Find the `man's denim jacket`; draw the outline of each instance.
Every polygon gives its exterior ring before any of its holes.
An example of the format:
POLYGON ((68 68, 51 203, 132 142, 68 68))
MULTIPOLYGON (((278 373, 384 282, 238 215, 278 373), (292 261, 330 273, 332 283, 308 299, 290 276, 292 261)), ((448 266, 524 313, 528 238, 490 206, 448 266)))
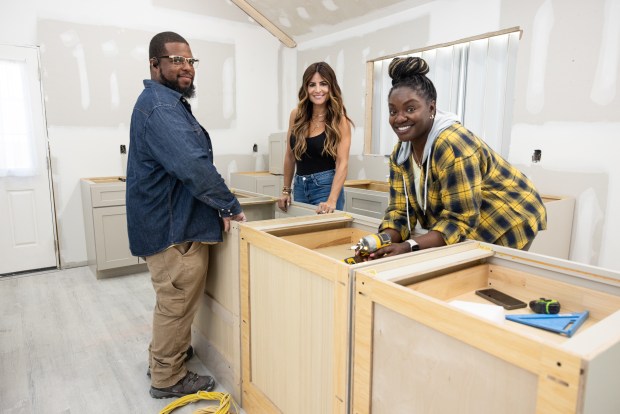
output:
POLYGON ((220 217, 227 217, 241 213, 241 206, 213 165, 212 143, 208 134, 191 113, 180 93, 152 80, 144 80, 145 88, 136 102, 131 119, 126 188, 126 202, 128 230, 131 253, 136 256, 149 256, 159 252, 174 244, 189 241, 222 242, 222 226, 220 217))

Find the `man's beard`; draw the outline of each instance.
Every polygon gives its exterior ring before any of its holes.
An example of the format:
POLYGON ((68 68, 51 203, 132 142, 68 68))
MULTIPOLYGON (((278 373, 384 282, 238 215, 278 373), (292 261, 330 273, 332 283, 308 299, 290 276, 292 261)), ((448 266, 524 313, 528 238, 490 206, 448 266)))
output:
POLYGON ((178 80, 172 81, 166 79, 160 72, 160 80, 163 85, 180 93, 187 99, 195 97, 195 86, 193 82, 186 88, 182 88, 179 84, 178 80))

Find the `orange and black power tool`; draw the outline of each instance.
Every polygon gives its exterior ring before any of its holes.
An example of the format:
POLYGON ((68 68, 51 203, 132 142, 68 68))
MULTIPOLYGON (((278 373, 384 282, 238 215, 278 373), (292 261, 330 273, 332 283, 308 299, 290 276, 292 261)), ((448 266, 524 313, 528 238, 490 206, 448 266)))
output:
MULTIPOLYGON (((377 233, 368 235, 360 239, 356 245, 351 246, 351 250, 355 250, 357 252, 362 256, 367 256, 381 248, 391 245, 391 237, 386 233, 377 233)), ((355 256, 344 259, 345 263, 350 264, 356 264, 355 256)))

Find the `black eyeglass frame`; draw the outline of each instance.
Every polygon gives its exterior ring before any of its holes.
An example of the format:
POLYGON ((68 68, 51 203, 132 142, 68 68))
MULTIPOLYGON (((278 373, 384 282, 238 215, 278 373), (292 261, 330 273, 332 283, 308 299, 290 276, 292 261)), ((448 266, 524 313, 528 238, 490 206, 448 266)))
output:
POLYGON ((194 67, 196 65, 195 64, 199 63, 199 59, 193 58, 188 58, 181 56, 174 55, 170 55, 168 56, 161 56, 154 58, 156 59, 160 59, 165 58, 170 59, 171 63, 175 65, 183 65, 187 62, 190 66, 194 67))

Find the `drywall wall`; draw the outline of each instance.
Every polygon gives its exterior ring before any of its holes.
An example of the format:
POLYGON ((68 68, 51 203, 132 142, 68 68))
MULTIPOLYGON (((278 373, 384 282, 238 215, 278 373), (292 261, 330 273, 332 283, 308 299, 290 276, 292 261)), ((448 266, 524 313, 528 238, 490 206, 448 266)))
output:
POLYGON ((365 16, 365 21, 329 35, 298 42, 298 83, 304 66, 314 61, 325 60, 334 66, 341 84, 346 105, 357 126, 354 133, 349 178, 385 179, 387 165, 381 157, 363 156, 365 79, 364 66, 366 60, 402 51, 430 46, 517 26, 523 29, 518 56, 515 103, 509 160, 514 164, 530 165, 533 149, 542 149, 541 174, 533 177, 551 196, 555 191, 576 197, 573 243, 589 238, 588 247, 597 251, 571 252, 571 259, 613 269, 620 269, 620 243, 615 236, 620 230, 620 217, 610 212, 620 210, 620 164, 616 160, 620 147, 617 130, 620 126, 620 98, 618 94, 620 41, 620 2, 609 0, 590 2, 587 6, 576 0, 540 0, 525 2, 514 0, 489 0, 461 1, 431 1, 396 11, 392 14, 375 18, 371 15, 365 16), (550 179, 559 179, 563 171, 568 176, 582 172, 597 178, 590 186, 548 185, 550 179), (593 219, 597 227, 592 231, 593 219))
POLYGON ((214 5, 194 0, 167 1, 157 0, 86 2, 75 0, 27 0, 2 4, 0 16, 0 43, 40 46, 42 83, 45 98, 61 262, 62 268, 86 264, 86 255, 79 180, 84 177, 123 175, 119 146, 129 144, 129 122, 133 105, 142 88, 142 80, 148 78, 148 44, 152 36, 161 31, 170 30, 178 32, 188 40, 195 56, 201 59, 196 75, 197 97, 193 102, 194 114, 209 132, 213 140, 216 165, 226 180, 232 171, 266 169, 268 135, 279 128, 277 121, 282 110, 278 98, 279 82, 278 69, 280 42, 266 31, 250 22, 245 14, 230 2, 218 2, 214 5), (251 152, 254 143, 258 144, 258 153, 251 152))
MULTIPOLYGON (((614 0, 600 0, 586 5, 576 0, 509 0, 389 1, 389 7, 331 27, 313 27, 297 39, 298 49, 283 48, 277 40, 228 2, 207 3, 197 0, 150 0, 94 2, 71 0, 3 2, 0 15, 0 43, 41 45, 43 85, 48 113, 48 127, 59 230, 62 266, 84 265, 86 258, 78 181, 82 177, 122 175, 118 145, 128 143, 129 114, 125 115, 140 91, 142 79, 148 77, 148 66, 140 66, 151 36, 162 30, 175 30, 189 39, 201 61, 197 76, 197 116, 214 139, 217 167, 227 179, 231 172, 266 169, 267 136, 272 132, 286 129, 290 110, 296 105, 301 72, 310 63, 324 59, 335 67, 349 112, 356 125, 353 134, 349 178, 386 179, 387 161, 383 156, 363 156, 365 96, 365 63, 368 59, 415 48, 430 46, 515 26, 523 28, 518 60, 515 104, 509 161, 519 165, 529 165, 533 149, 543 149, 540 170, 556 177, 564 173, 586 173, 598 180, 590 187, 564 185, 550 188, 584 200, 576 205, 573 241, 593 236, 592 246, 600 251, 582 252, 572 259, 620 270, 619 242, 613 236, 620 228, 620 217, 611 213, 620 209, 620 163, 614 161, 620 147, 616 139, 619 124, 618 71, 620 47, 620 3, 614 0), (594 216, 599 230, 588 234, 594 216), (252 144, 258 143, 259 154, 252 154, 252 144)), ((539 183, 546 188, 549 177, 543 177, 539 183)), ((330 7, 339 7, 339 2, 330 2, 330 7)))
MULTIPOLYGON (((96 31, 89 25, 53 20, 39 20, 38 31, 42 44, 41 57, 47 112, 47 120, 50 125, 84 128, 97 127, 116 127, 129 124, 133 103, 143 88, 142 82, 136 81, 150 76, 148 70, 148 41, 153 34, 143 30, 122 29, 110 26, 98 27, 96 31)), ((236 106, 235 45, 231 43, 188 38, 193 55, 200 60, 196 68, 198 75, 196 80, 197 96, 192 102, 192 111, 207 118, 210 129, 231 129, 237 117, 236 106)))

